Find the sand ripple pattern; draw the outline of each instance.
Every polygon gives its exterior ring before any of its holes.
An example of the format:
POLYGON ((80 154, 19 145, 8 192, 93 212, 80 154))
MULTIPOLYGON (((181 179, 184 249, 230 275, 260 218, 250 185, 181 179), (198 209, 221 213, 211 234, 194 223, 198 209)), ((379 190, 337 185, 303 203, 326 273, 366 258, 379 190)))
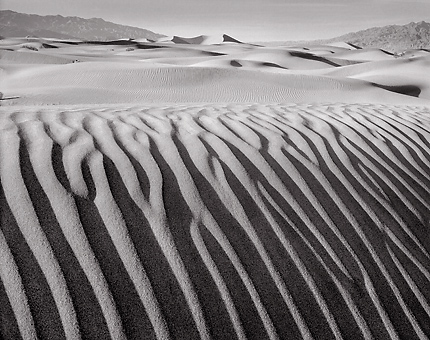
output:
POLYGON ((430 334, 430 109, 421 107, 378 105, 308 105, 208 104, 140 107, 114 106, 98 107, 12 108, 0 110, 0 214, 0 336, 7 339, 427 339, 430 334))

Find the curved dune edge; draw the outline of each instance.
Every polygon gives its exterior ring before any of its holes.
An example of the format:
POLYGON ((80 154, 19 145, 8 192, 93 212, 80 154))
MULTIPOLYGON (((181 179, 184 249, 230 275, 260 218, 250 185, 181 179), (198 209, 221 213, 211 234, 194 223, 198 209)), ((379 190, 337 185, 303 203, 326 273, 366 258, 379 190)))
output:
POLYGON ((326 339, 424 339, 430 335, 430 109, 398 105, 201 104, 197 105, 105 106, 12 107, 0 109, 0 203, 1 219, 0 242, 0 335, 6 339, 58 338, 121 339, 211 339, 326 339))

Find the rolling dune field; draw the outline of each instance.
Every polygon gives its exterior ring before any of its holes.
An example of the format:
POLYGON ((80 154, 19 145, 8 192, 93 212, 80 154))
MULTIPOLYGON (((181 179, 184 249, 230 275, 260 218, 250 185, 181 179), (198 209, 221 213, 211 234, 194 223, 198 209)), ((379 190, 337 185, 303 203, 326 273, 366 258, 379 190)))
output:
POLYGON ((37 45, 39 51, 22 50, 23 40, 2 42, 0 134, 0 339, 428 339, 430 335, 430 83, 422 74, 429 67, 428 54, 412 59, 385 58, 384 51, 357 51, 347 46, 317 46, 307 49, 245 45, 225 36, 223 41, 205 37, 188 39, 176 37, 166 42, 135 43, 135 51, 120 45, 57 44, 57 49, 37 45))

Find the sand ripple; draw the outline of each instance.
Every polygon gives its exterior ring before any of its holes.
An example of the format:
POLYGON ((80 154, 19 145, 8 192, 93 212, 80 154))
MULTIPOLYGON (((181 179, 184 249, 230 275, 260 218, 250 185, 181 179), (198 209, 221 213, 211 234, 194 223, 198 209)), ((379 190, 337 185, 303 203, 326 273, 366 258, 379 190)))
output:
POLYGON ((430 112, 428 108, 387 105, 203 104, 135 107, 125 106, 16 107, 0 110, 0 180, 1 229, 0 234, 0 334, 6 339, 153 339, 334 339, 427 339, 430 335, 430 112))

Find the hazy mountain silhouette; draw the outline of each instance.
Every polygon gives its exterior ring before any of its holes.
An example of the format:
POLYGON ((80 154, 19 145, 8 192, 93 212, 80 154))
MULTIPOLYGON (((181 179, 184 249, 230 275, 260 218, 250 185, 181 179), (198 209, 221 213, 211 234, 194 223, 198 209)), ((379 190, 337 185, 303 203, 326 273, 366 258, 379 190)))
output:
MULTIPOLYGON (((34 36, 59 39, 76 38, 86 40, 108 40, 126 38, 143 38, 154 40, 164 36, 145 29, 117 24, 98 18, 85 19, 78 17, 64 17, 60 15, 51 15, 43 16, 32 14, 25 14, 3 9, 0 13, 0 36, 7 37, 13 37, 34 36)), ((324 44, 343 41, 357 47, 371 47, 380 48, 395 53, 399 53, 408 49, 430 49, 430 23, 423 21, 414 22, 404 25, 392 25, 380 27, 374 27, 329 39, 308 41, 289 41, 284 43, 293 44, 324 44)))
POLYGON ((344 41, 360 47, 374 47, 381 48, 385 50, 398 53, 408 49, 430 49, 430 23, 423 21, 419 22, 414 22, 404 25, 392 25, 381 27, 375 27, 360 31, 346 34, 336 38, 326 40, 326 42, 344 41))
POLYGON ((0 36, 7 37, 12 37, 35 36, 49 38, 56 38, 61 39, 74 38, 86 40, 106 40, 124 38, 140 38, 155 39, 164 36, 145 29, 112 23, 99 18, 86 19, 78 17, 64 17, 60 15, 51 15, 43 16, 32 14, 19 13, 8 10, 2 10, 0 13, 0 36))
POLYGON ((430 49, 430 23, 422 21, 420 22, 414 22, 404 25, 391 25, 380 27, 374 27, 328 39, 300 41, 284 41, 268 42, 269 45, 277 45, 281 43, 287 45, 303 45, 326 44, 338 42, 346 42, 357 48, 379 48, 394 53, 400 53, 409 49, 430 49))

